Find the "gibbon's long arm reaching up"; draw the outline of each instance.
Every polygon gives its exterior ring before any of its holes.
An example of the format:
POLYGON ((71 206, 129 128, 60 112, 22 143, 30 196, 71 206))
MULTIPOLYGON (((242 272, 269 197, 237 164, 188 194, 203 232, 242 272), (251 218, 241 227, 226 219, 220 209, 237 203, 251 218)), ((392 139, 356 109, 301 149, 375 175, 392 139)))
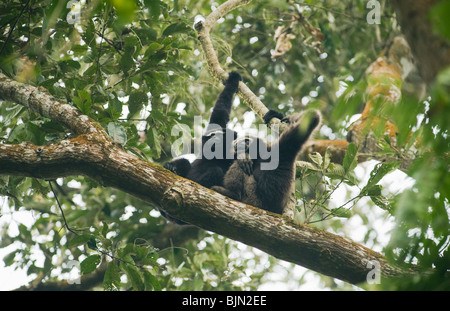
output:
POLYGON ((279 214, 283 214, 284 208, 288 202, 295 175, 295 161, 303 146, 310 137, 314 131, 319 126, 321 117, 318 111, 312 110, 304 113, 291 115, 282 119, 282 122, 290 123, 288 127, 280 136, 278 140, 269 145, 261 138, 255 137, 247 137, 243 139, 237 139, 234 144, 236 149, 240 140, 245 146, 245 156, 248 160, 249 155, 248 151, 253 149, 256 143, 258 152, 256 158, 251 159, 252 167, 248 169, 246 165, 242 165, 238 157, 230 167, 224 177, 223 186, 214 186, 212 189, 239 201, 279 214), (271 157, 278 157, 278 165, 272 169, 263 169, 262 164, 275 160, 271 158, 264 159, 260 153, 262 150, 279 151, 271 153, 271 157))
POLYGON ((222 185, 223 176, 231 164, 233 159, 227 159, 227 151, 230 153, 232 142, 237 137, 237 133, 227 128, 227 124, 229 121, 233 97, 237 90, 239 83, 242 79, 239 73, 235 72, 231 72, 228 78, 225 82, 225 87, 219 96, 212 111, 208 125, 205 133, 202 137, 202 155, 191 164, 188 160, 184 158, 165 163, 164 167, 181 176, 187 178, 204 186, 210 188, 215 185, 222 185), (213 148, 220 145, 223 146, 221 154, 217 154, 212 158, 207 157, 208 151, 214 152, 217 150, 207 150, 204 145, 211 140, 215 141, 209 145, 213 148), (226 141, 227 133, 231 138, 229 142, 226 141))

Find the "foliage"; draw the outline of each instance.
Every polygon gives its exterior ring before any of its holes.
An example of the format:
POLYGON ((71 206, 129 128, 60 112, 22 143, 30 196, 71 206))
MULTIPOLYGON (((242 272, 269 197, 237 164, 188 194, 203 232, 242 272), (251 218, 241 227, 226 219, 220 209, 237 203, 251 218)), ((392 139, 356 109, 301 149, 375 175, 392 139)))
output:
MULTIPOLYGON (((197 15, 208 15, 216 4, 209 1, 112 0, 80 1, 81 7, 66 8, 67 1, 52 0, 36 1, 7 0, 0 3, 0 70, 17 80, 44 87, 54 96, 68 102, 100 123, 115 141, 137 156, 160 163, 170 159, 170 144, 179 137, 170 136, 172 126, 186 123, 194 134, 202 129, 193 129, 193 115, 206 117, 220 89, 219 83, 212 81, 205 65, 192 24, 197 15), (77 17, 78 11, 80 20, 70 24, 67 17, 77 17)), ((2 258, 5 265, 21 269, 48 282, 70 279, 71 261, 79 262, 82 275, 105 271, 97 285, 107 290, 127 289, 144 290, 241 290, 256 289, 266 282, 265 276, 280 267, 275 260, 215 234, 200 232, 176 246, 159 241, 174 228, 161 217, 154 207, 119 191, 101 186, 88 178, 74 177, 51 181, 56 191, 52 192, 47 181, 13 176, 0 176, 3 227, 1 231, 0 249, 14 244, 13 250, 2 258), (33 220, 28 224, 14 221, 16 211, 30 211, 33 220), (61 209, 69 226, 65 227, 61 209)), ((435 268, 436 272, 428 277, 421 274, 406 282, 382 282, 381 287, 389 289, 438 289, 450 286, 444 275, 449 263, 449 209, 448 138, 450 101, 448 69, 442 72, 425 101, 418 105, 416 99, 405 96, 400 104, 390 112, 401 133, 414 132, 422 141, 421 150, 426 150, 414 163, 408 174, 415 181, 413 186, 399 193, 390 193, 390 187, 382 184, 382 178, 399 166, 397 162, 377 164, 363 182, 357 174, 355 145, 349 148, 343 165, 331 163, 328 156, 312 156, 311 162, 299 170, 302 179, 297 188, 302 203, 298 206, 306 221, 325 229, 341 233, 351 231, 348 225, 354 218, 363 220, 358 229, 366 233, 354 240, 382 249, 398 264, 420 264, 423 270, 435 268), (389 244, 380 242, 374 226, 375 221, 394 217, 396 221, 389 244), (345 204, 332 206, 338 188, 345 190, 345 204), (367 210, 379 212, 376 219, 369 217, 367 210)), ((383 9, 380 25, 366 23, 366 1, 305 1, 303 16, 325 36, 319 45, 312 44, 316 39, 301 24, 294 27, 293 48, 279 59, 270 58, 275 46, 273 36, 278 26, 289 26, 296 11, 292 1, 255 1, 230 13, 213 28, 212 37, 221 63, 226 70, 236 69, 243 74, 245 82, 261 99, 267 107, 289 113, 306 107, 321 109, 325 125, 320 134, 324 139, 344 138, 350 117, 363 110, 365 89, 364 72, 389 40, 400 33, 394 15, 386 1, 380 1, 383 9)), ((0 143, 32 142, 37 145, 51 144, 73 135, 67 129, 18 105, 2 102, 0 106, 0 143)), ((255 115, 240 101, 234 108, 232 125, 239 129, 244 120, 255 115)), ((392 148, 390 142, 380 137, 383 152, 401 154, 402 150, 392 148)), ((305 280, 301 275, 290 275, 297 289, 305 280)), ((320 275, 322 282, 332 288, 343 287, 320 275)), ((440 19, 435 29, 450 29, 445 19, 440 19)), ((402 147, 409 150, 411 143, 405 137, 402 147)))

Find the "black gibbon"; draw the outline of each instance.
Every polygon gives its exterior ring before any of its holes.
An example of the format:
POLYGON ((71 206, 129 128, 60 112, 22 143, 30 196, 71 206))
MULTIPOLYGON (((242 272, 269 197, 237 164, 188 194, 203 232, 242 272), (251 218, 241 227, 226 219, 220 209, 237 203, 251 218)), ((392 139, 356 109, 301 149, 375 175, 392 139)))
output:
MULTIPOLYGON (((224 83, 225 87, 219 96, 212 111, 209 122, 205 133, 202 137, 202 154, 195 160, 191 164, 188 159, 181 158, 165 163, 163 166, 178 175, 191 180, 205 187, 210 188, 217 185, 223 185, 223 179, 226 172, 233 162, 233 151, 232 145, 237 136, 236 132, 227 128, 230 117, 231 108, 234 95, 238 89, 239 83, 242 79, 241 75, 237 72, 231 71, 227 79, 224 83)), ((163 216, 182 225, 182 222, 173 219, 161 211, 163 216)))
MULTIPOLYGON (((223 186, 213 186, 212 189, 234 199, 274 213, 283 214, 284 209, 288 202, 295 176, 295 161, 302 147, 319 125, 321 118, 319 111, 312 110, 302 113, 298 113, 280 119, 289 124, 277 140, 271 144, 267 144, 265 140, 261 138, 249 136, 235 140, 234 149, 237 154, 240 147, 243 157, 237 157, 224 176, 223 186), (274 159, 262 158, 260 151, 265 150, 274 150, 279 149, 272 156, 278 156, 278 166, 274 169, 265 169, 261 167, 274 159), (256 157, 252 156, 250 150, 258 150, 256 157)), ((267 124, 272 117, 282 118, 281 114, 271 110, 264 118, 267 124)))
POLYGON ((202 155, 191 164, 187 159, 181 158, 164 164, 163 166, 180 176, 184 177, 200 184, 205 187, 210 188, 215 185, 222 185, 223 177, 225 173, 233 162, 233 158, 227 157, 227 151, 232 154, 232 145, 233 141, 237 136, 236 132, 227 128, 230 117, 231 108, 234 95, 237 91, 239 83, 242 79, 240 74, 233 71, 225 82, 225 87, 219 96, 212 111, 208 125, 205 133, 202 137, 202 155), (219 144, 223 146, 221 154, 210 159, 206 158, 204 152, 205 146, 209 141, 213 154, 216 150, 213 149, 219 144), (225 139, 230 136, 232 139, 225 139))

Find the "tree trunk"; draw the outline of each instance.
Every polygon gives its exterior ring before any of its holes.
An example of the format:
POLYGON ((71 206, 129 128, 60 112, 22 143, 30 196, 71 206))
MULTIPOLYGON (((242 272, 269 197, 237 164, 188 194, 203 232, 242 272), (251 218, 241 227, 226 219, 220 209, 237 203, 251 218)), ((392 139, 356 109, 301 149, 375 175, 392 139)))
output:
POLYGON ((450 65, 450 42, 442 38, 433 31, 433 26, 429 18, 430 11, 434 5, 444 2, 443 0, 416 0, 412 1, 396 0, 391 1, 393 7, 396 12, 397 18, 402 28, 403 33, 411 48, 413 54, 418 63, 418 67, 423 79, 428 85, 433 81, 440 70, 450 65))

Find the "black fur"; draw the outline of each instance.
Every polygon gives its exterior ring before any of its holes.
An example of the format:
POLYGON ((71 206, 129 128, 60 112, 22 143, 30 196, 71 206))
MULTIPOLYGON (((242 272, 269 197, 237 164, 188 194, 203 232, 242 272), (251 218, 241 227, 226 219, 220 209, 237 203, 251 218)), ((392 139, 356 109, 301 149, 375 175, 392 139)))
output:
POLYGON ((295 161, 302 147, 320 123, 320 114, 316 111, 311 111, 304 114, 296 114, 283 118, 283 122, 289 123, 289 127, 282 133, 277 141, 268 146, 263 139, 256 137, 247 140, 247 144, 262 144, 264 148, 279 147, 279 160, 278 167, 273 170, 261 170, 261 164, 270 161, 270 159, 262 159, 258 153, 257 158, 250 160, 253 162, 251 174, 248 174, 249 158, 241 159, 237 159, 230 167, 224 177, 223 186, 214 186, 212 189, 239 201, 279 214, 283 214, 284 209, 288 202, 294 181, 295 169, 295 161))
MULTIPOLYGON (((232 103, 234 95, 237 91, 239 83, 242 79, 241 75, 237 72, 232 71, 229 75, 228 79, 224 83, 225 87, 219 96, 212 111, 208 125, 205 133, 202 137, 202 151, 205 144, 211 140, 216 140, 217 144, 222 144, 223 148, 223 155, 216 158, 210 159, 205 158, 203 154, 191 164, 187 159, 178 159, 164 164, 164 167, 181 176, 196 182, 205 187, 210 188, 214 186, 223 184, 223 178, 234 159, 227 159, 227 152, 233 155, 232 148, 233 140, 237 138, 237 132, 226 128, 229 121, 232 103), (228 133, 230 139, 226 139, 228 133)), ((170 218, 162 211, 163 216, 178 223, 185 224, 181 222, 170 218)))
POLYGON ((269 124, 270 120, 273 118, 277 118, 281 120, 284 118, 284 115, 281 113, 275 110, 270 109, 264 116, 263 119, 266 125, 269 124))

